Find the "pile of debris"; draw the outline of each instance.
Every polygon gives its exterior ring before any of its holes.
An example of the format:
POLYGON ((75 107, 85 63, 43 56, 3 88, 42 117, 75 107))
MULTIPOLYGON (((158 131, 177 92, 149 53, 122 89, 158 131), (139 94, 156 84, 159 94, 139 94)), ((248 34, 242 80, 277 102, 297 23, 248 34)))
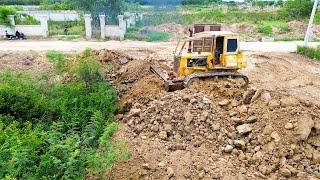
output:
POLYGON ((228 179, 233 177, 246 178, 269 178, 276 179, 282 177, 294 177, 299 179, 310 177, 320 177, 320 154, 319 150, 320 142, 320 108, 308 102, 300 101, 291 97, 283 97, 275 93, 264 90, 242 90, 233 85, 233 80, 216 83, 208 82, 202 82, 190 88, 175 92, 152 97, 147 101, 135 101, 128 113, 118 115, 118 119, 128 126, 126 134, 132 143, 142 151, 137 152, 137 155, 145 158, 145 163, 141 165, 141 170, 138 177, 173 177, 177 179, 220 178, 228 179))

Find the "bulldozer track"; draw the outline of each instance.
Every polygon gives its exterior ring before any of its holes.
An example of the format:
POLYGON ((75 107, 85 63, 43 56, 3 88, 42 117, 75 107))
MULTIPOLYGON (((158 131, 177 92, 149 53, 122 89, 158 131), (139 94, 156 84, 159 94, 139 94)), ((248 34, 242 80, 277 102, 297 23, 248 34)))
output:
POLYGON ((242 85, 243 88, 247 88, 249 83, 249 78, 246 76, 238 72, 205 72, 207 73, 196 74, 192 74, 186 77, 184 81, 184 86, 187 87, 189 83, 192 79, 199 78, 199 79, 221 77, 234 78, 242 78, 245 82, 246 83, 242 85))

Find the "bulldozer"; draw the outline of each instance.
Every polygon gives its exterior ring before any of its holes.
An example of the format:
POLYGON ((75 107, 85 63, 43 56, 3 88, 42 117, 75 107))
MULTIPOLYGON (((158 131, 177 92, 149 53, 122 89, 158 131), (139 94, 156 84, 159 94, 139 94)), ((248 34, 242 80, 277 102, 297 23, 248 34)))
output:
POLYGON ((180 46, 180 40, 174 52, 173 72, 170 75, 163 73, 160 69, 153 65, 150 68, 152 72, 156 74, 164 80, 164 86, 167 91, 171 91, 180 90, 187 87, 194 82, 203 79, 212 79, 216 81, 220 78, 226 77, 229 78, 242 78, 243 80, 242 87, 247 87, 249 82, 249 78, 238 71, 246 67, 246 61, 243 54, 240 50, 239 45, 239 34, 227 31, 221 31, 219 29, 204 31, 204 27, 201 32, 195 32, 196 28, 190 31, 190 36, 185 39, 180 46))

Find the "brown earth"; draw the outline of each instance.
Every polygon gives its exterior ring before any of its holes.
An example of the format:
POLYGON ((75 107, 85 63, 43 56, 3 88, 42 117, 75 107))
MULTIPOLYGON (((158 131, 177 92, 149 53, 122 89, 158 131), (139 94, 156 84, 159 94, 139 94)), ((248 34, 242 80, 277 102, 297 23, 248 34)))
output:
MULTIPOLYGON (((126 82, 127 88, 121 96, 122 108, 117 116, 117 120, 121 127, 114 138, 115 142, 124 139, 133 151, 133 157, 129 160, 117 162, 106 174, 106 179, 255 179, 263 179, 267 178, 276 179, 290 178, 295 179, 320 178, 320 157, 319 146, 320 130, 319 126, 320 120, 320 108, 318 104, 320 98, 319 85, 316 81, 319 75, 320 64, 295 54, 281 53, 264 53, 246 52, 248 62, 248 68, 242 72, 247 74, 251 80, 250 89, 246 90, 239 88, 235 81, 227 79, 216 83, 209 81, 202 81, 187 89, 170 93, 165 92, 159 78, 149 72, 140 70, 149 66, 158 53, 152 53, 139 63, 133 59, 120 68, 125 70, 125 77, 134 77, 132 81, 126 82), (137 76, 137 70, 142 72, 137 76), (306 90, 310 94, 305 94, 306 90)), ((170 58, 169 56, 156 63, 164 69, 169 69, 170 58)), ((116 77, 123 77, 123 71, 119 71, 116 77)))

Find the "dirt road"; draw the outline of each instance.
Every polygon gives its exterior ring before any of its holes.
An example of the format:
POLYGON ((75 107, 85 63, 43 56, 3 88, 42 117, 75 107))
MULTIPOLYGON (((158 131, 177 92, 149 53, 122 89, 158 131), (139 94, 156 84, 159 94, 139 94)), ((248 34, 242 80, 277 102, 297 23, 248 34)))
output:
MULTIPOLYGON (((77 42, 65 41, 0 41, 0 51, 26 51, 30 50, 39 51, 55 50, 64 51, 82 51, 87 48, 95 49, 97 50, 106 48, 111 50, 116 49, 140 49, 138 48, 161 49, 168 48, 172 52, 176 44, 172 42, 161 42, 153 43, 149 42, 133 41, 121 41, 123 42, 115 41, 98 42, 90 41, 81 41, 77 42)), ((241 45, 242 50, 250 51, 269 52, 292 52, 296 51, 297 45, 301 45, 304 43, 299 41, 300 42, 242 42, 241 45)), ((310 46, 315 46, 320 44, 320 43, 310 43, 310 46)))

